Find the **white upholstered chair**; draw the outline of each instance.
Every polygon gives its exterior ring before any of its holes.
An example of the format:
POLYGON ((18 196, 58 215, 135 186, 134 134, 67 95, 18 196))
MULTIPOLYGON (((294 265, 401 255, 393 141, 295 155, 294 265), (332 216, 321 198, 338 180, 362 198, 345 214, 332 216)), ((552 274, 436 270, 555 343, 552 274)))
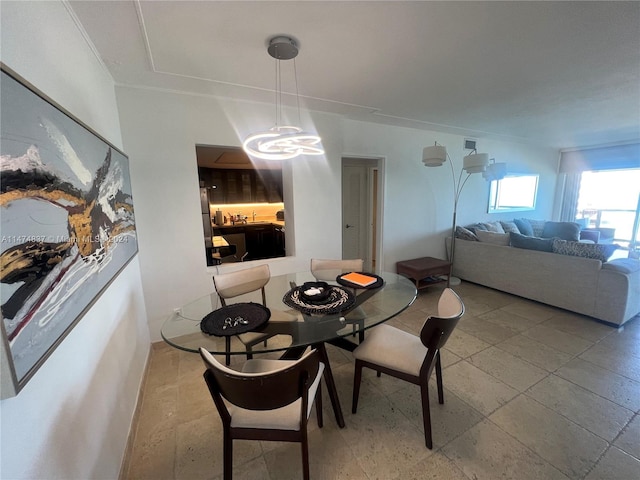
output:
POLYGON ((440 350, 445 344, 453 330, 464 313, 464 304, 457 294, 450 288, 445 288, 439 299, 437 316, 429 316, 424 323, 419 337, 387 324, 378 325, 369 331, 366 339, 354 350, 355 364, 352 411, 356 414, 363 366, 372 369, 379 373, 384 373, 420 386, 422 403, 423 419, 426 447, 432 448, 432 439, 428 387, 428 381, 435 366, 439 404, 444 403, 440 350))
POLYGON ((205 349, 200 348, 200 354, 206 366, 204 377, 223 424, 223 475, 225 480, 232 480, 233 439, 300 442, 302 452, 303 476, 305 480, 309 479, 309 459, 307 429, 307 423, 315 400, 318 426, 322 427, 321 381, 324 368, 317 350, 311 350, 298 360, 278 360, 256 359, 248 360, 240 372, 231 369, 222 364, 205 349))
MULTIPOLYGON (((318 259, 312 258, 310 262, 310 270, 315 278, 320 281, 335 281, 337 276, 343 273, 356 272, 362 272, 364 267, 364 263, 363 259, 318 259)), ((358 307, 345 316, 346 322, 352 323, 355 337, 356 323, 361 322, 365 315, 359 307, 358 307)), ((364 331, 361 330, 359 334, 359 342, 362 342, 364 338, 364 331)))
POLYGON ((349 259, 345 260, 339 259, 318 259, 312 258, 310 264, 310 269, 313 275, 317 280, 324 281, 335 281, 336 277, 342 273, 346 273, 355 271, 360 273, 363 269, 363 265, 364 263, 362 259, 349 259))
MULTIPOLYGON (((214 286, 223 306, 227 306, 227 300, 253 292, 260 291, 262 304, 266 307, 265 285, 270 281, 270 270, 267 264, 261 265, 233 272, 215 275, 213 279, 214 286)), ((258 332, 247 332, 236 336, 245 346, 247 353, 247 358, 252 358, 252 346, 264 341, 274 335, 258 332)), ((272 310, 270 321, 294 321, 295 318, 283 311, 272 310)), ((230 365, 230 356, 227 352, 226 359, 226 364, 230 365)), ((230 348, 228 343, 227 350, 230 348)))

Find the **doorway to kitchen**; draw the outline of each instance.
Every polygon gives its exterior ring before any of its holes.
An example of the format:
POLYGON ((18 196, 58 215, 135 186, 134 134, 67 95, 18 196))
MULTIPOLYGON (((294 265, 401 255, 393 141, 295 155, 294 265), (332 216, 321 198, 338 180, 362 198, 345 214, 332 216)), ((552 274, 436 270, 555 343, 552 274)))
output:
POLYGON ((342 259, 362 258, 364 262, 365 271, 377 272, 382 264, 381 232, 382 220, 384 158, 342 157, 342 259))

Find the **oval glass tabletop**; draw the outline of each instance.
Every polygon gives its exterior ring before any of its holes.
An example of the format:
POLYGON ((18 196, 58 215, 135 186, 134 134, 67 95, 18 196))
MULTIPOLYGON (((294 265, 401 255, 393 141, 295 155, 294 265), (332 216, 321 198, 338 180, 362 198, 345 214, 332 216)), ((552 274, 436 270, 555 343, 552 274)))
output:
MULTIPOLYGON (((272 276, 265 287, 266 305, 271 312, 270 320, 254 331, 243 334, 242 340, 263 337, 268 340, 252 344, 251 349, 254 353, 280 351, 355 336, 367 329, 384 322, 400 313, 414 302, 417 292, 415 286, 410 280, 394 273, 385 272, 380 275, 385 282, 381 287, 355 290, 338 284, 335 280, 341 271, 327 272, 323 279, 333 278, 329 285, 349 291, 349 296, 355 295, 355 302, 345 310, 326 313, 309 313, 309 309, 289 307, 284 301, 285 294, 289 296, 288 303, 292 304, 290 291, 294 288, 317 279, 309 272, 272 276)), ((186 304, 165 321, 161 329, 162 338, 171 345, 182 350, 196 352, 202 347, 215 354, 247 354, 247 345, 236 336, 215 336, 203 332, 200 325, 203 318, 212 312, 222 307, 218 295, 214 292, 186 304)), ((261 293, 257 291, 228 300, 227 305, 243 302, 262 303, 261 293)))

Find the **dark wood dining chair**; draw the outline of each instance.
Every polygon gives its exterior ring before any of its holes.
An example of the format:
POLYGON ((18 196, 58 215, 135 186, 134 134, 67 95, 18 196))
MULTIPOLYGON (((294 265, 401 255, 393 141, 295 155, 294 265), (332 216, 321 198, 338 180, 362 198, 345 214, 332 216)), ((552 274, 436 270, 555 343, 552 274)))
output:
MULTIPOLYGON (((265 285, 270 281, 270 270, 268 264, 264 264, 259 266, 243 269, 238 271, 214 275, 213 280, 214 286, 223 306, 227 306, 227 300, 253 292, 260 291, 262 304, 266 307, 265 285)), ((248 359, 252 358, 252 347, 257 344, 262 342, 266 342, 272 335, 260 332, 247 332, 236 336, 244 345, 246 350, 248 359)), ((230 340, 227 336, 227 344, 226 365, 230 365, 230 340)), ((284 313, 272 312, 272 316, 276 315, 287 315, 284 313)), ((271 320, 278 320, 274 318, 271 320)))
POLYGON ((451 288, 445 288, 439 299, 437 316, 430 316, 425 320, 419 337, 389 325, 379 325, 370 330, 364 342, 354 350, 355 364, 353 394, 352 413, 356 414, 363 366, 378 371, 378 376, 383 373, 420 386, 421 394, 425 442, 429 450, 433 448, 428 389, 428 381, 435 366, 439 404, 444 403, 440 350, 445 344, 465 310, 462 300, 451 288))
POLYGON ((231 369, 222 364, 205 349, 200 348, 200 354, 206 366, 204 378, 223 424, 223 479, 232 480, 233 440, 251 440, 301 442, 303 473, 304 480, 309 480, 309 455, 307 429, 308 420, 315 399, 317 420, 319 427, 323 426, 321 394, 321 380, 324 368, 317 350, 311 350, 297 360, 252 359, 247 361, 240 372, 231 369))

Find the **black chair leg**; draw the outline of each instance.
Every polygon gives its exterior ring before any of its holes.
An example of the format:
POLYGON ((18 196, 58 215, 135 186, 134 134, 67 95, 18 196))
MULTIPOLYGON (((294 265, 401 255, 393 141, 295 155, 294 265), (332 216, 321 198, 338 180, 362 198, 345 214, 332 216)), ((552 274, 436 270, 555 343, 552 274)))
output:
POLYGON ((352 412, 354 415, 357 411, 358 400, 362 373, 362 363, 358 360, 355 361, 354 378, 353 390, 352 407, 352 412))
POLYGON ((440 352, 438 351, 436 358, 435 371, 436 369, 436 379, 438 395, 438 400, 440 404, 444 403, 443 389, 442 372, 440 356, 440 352))
POLYGON ((301 443, 302 456, 303 472, 303 480, 309 480, 310 476, 309 469, 309 460, 308 443, 308 439, 306 433, 304 433, 301 443))
POLYGON ((421 393, 423 416, 423 425, 425 436, 425 443, 428 449, 432 449, 433 447, 432 440, 431 423, 429 403, 428 385, 428 381, 421 385, 420 384, 421 393))
POLYGON ((318 389, 317 389, 315 401, 316 403, 316 413, 318 426, 321 428, 323 427, 323 423, 322 402, 322 396, 321 381, 318 385, 318 389))
POLYGON ((230 346, 231 340, 230 336, 226 336, 225 339, 225 353, 226 351, 225 360, 226 366, 230 366, 230 346))
POLYGON ((224 432, 224 436, 223 443, 224 441, 223 450, 223 474, 224 480, 232 480, 232 471, 233 441, 229 432, 224 432))

